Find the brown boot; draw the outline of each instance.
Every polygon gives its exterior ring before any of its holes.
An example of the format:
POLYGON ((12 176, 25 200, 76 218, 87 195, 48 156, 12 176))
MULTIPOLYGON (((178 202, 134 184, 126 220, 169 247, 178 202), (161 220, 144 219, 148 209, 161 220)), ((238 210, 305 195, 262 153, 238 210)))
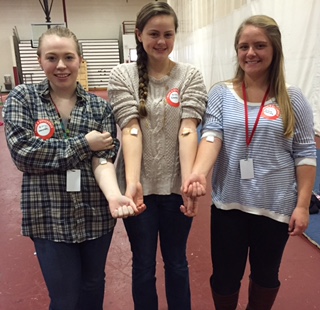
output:
POLYGON ((231 295, 220 295, 216 293, 212 290, 212 294, 216 310, 236 310, 238 302, 239 295, 239 291, 231 295))
POLYGON ((273 304, 277 295, 279 288, 280 287, 274 288, 266 288, 262 287, 250 280, 249 287, 249 302, 247 306, 246 310, 268 310, 272 309, 273 304))

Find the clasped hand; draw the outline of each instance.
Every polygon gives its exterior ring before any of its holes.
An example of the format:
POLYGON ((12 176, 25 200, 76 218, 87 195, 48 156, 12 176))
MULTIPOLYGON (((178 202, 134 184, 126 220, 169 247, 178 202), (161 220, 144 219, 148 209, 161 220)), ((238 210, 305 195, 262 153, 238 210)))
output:
POLYGON ((189 217, 193 217, 197 215, 198 209, 198 197, 203 196, 206 194, 206 179, 204 175, 191 174, 183 183, 182 188, 181 186, 181 191, 184 203, 184 204, 180 206, 180 209, 183 214, 189 217))
POLYGON ((135 204, 132 200, 127 197, 123 195, 113 197, 109 198, 108 203, 109 201, 109 207, 111 214, 113 218, 127 218, 127 217, 136 215, 139 211, 135 204))
POLYGON ((88 142, 89 146, 92 151, 96 151, 107 150, 114 148, 113 138, 109 132, 104 132, 102 133, 95 130, 92 131, 85 135, 85 137, 88 142))
POLYGON ((137 213, 136 211, 135 215, 138 215, 145 211, 146 207, 145 203, 144 205, 143 195, 143 191, 142 186, 140 182, 136 182, 138 183, 127 183, 126 196, 133 200, 137 208, 137 213))

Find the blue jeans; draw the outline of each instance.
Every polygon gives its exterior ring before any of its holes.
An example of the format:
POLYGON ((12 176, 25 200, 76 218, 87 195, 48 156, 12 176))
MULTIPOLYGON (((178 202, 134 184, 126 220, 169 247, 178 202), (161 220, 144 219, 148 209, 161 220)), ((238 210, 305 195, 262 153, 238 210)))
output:
POLYGON ((49 310, 103 310, 103 304, 105 281, 105 269, 106 259, 112 237, 113 231, 99 238, 79 243, 74 243, 54 242, 49 240, 37 238, 32 239, 34 243, 37 255, 44 278, 49 292, 50 300, 50 305, 49 310))
POLYGON ((250 271, 250 278, 257 284, 262 287, 269 288, 275 288, 281 286, 278 275, 283 252, 289 236, 288 231, 288 224, 279 222, 267 217, 246 213, 239 210, 221 210, 212 205, 211 212, 211 246, 213 270, 213 274, 210 279, 211 288, 215 292, 221 295, 231 295, 239 290, 245 269, 248 255, 249 255, 250 271))
POLYGON ((188 235, 192 224, 192 218, 188 218, 180 212, 180 206, 183 202, 181 196, 176 194, 169 195, 150 195, 143 197, 147 208, 143 213, 135 217, 131 217, 124 220, 125 225, 129 238, 133 255, 132 288, 135 310, 158 310, 158 300, 156 288, 156 258, 158 235, 159 237, 161 251, 164 263, 166 295, 169 310, 187 310, 191 309, 188 262, 186 256, 186 247, 188 235))

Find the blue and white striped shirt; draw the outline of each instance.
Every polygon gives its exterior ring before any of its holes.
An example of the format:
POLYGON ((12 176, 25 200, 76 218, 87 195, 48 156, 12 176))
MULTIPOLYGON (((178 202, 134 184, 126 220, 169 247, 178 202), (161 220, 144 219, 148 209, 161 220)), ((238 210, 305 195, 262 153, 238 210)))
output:
MULTIPOLYGON (((235 92, 231 83, 224 82, 215 85, 209 92, 209 99, 203 125, 202 132, 213 131, 222 137, 223 142, 221 150, 213 171, 212 182, 212 201, 218 208, 227 210, 236 209, 249 213, 267 216, 278 221, 288 223, 296 204, 297 194, 295 168, 298 164, 316 165, 316 148, 314 139, 313 120, 312 110, 306 99, 298 88, 290 86, 288 90, 296 117, 296 125, 294 134, 292 138, 284 138, 283 124, 279 107, 274 98, 267 101, 252 140, 247 150, 246 142, 244 102, 235 92), (250 179, 240 179, 240 160, 245 158, 248 150, 248 158, 253 158, 254 178, 250 179)), ((248 103, 249 136, 251 134, 261 103, 248 103)))

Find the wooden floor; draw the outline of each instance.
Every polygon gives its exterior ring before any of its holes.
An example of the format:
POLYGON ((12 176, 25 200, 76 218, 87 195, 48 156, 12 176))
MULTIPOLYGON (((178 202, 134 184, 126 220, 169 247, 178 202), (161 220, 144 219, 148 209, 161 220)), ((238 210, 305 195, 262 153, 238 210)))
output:
MULTIPOLYGON (((21 178, 22 174, 12 164, 5 142, 3 126, 0 126, 0 195, 1 199, 0 232, 1 251, 0 256, 0 310, 41 310, 48 309, 48 300, 47 292, 34 251, 32 242, 28 238, 20 236, 20 227, 21 215, 19 207, 21 178)), ((320 250, 304 237, 291 237, 285 251, 280 276, 282 285, 273 310, 303 310, 320 309, 320 250)), ((210 198, 209 194, 201 199, 201 208, 198 215, 194 221, 188 244, 188 261, 189 259, 193 310, 207 310, 214 309, 209 286, 209 277, 211 272, 209 238, 209 228, 210 198)), ((131 254, 127 237, 121 220, 119 220, 116 227, 106 266, 106 286, 104 310, 129 310, 133 309, 131 294, 131 254)), ((158 256, 157 281, 159 297, 159 310, 167 310, 164 291, 163 265, 160 254, 158 256)), ((243 282, 238 306, 238 310, 245 310, 247 298, 248 270, 247 269, 243 282)))

